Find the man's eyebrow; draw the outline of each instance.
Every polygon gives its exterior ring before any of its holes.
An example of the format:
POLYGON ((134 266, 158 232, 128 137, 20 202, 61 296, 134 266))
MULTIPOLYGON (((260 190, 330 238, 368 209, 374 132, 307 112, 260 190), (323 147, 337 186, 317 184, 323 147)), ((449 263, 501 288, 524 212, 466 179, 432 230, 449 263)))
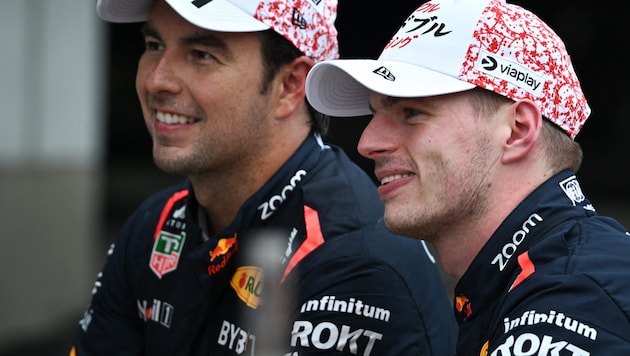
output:
MULTIPOLYGON (((434 107, 434 104, 429 101, 429 97, 402 97, 388 96, 384 96, 382 100, 383 106, 388 107, 394 105, 402 101, 410 101, 419 104, 425 105, 429 107, 434 107)), ((370 111, 375 112, 371 104, 369 104, 370 111)))
MULTIPOLYGON (((386 108, 387 107, 391 106, 399 102, 404 100, 417 99, 421 99, 419 98, 408 98, 389 96, 384 96, 382 100, 382 102, 386 108)), ((375 112, 375 111, 370 103, 369 104, 369 108, 371 112, 375 112)))
POLYGON ((183 45, 199 45, 208 47, 212 47, 218 49, 228 52, 229 49, 225 41, 215 36, 208 32, 200 32, 184 36, 180 41, 183 45))
MULTIPOLYGON (((223 51, 226 55, 230 53, 227 43, 222 39, 214 35, 209 31, 200 30, 200 31, 191 33, 181 37, 179 40, 180 44, 185 46, 198 45, 214 48, 223 51)), ((146 37, 149 36, 161 39, 161 37, 156 29, 147 22, 141 28, 142 35, 146 37)))
POLYGON ((149 23, 146 23, 142 25, 140 29, 141 34, 145 37, 154 37, 159 39, 161 38, 158 33, 149 23))

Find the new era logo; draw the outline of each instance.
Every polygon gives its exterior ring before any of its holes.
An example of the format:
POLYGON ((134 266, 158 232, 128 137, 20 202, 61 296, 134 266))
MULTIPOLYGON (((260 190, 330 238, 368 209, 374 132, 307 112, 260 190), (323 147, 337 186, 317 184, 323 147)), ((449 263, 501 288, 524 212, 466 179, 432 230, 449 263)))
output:
POLYGON ((387 80, 391 81, 395 81, 396 79, 395 77, 386 67, 382 66, 373 71, 373 73, 374 73, 382 77, 387 80))
POLYGON ((191 2, 194 5, 198 8, 200 8, 208 3, 212 1, 213 0, 195 0, 191 2))
POLYGON ((306 29, 307 24, 306 21, 303 16, 299 11, 298 9, 294 7, 293 10, 292 19, 292 23, 297 26, 301 29, 306 29))

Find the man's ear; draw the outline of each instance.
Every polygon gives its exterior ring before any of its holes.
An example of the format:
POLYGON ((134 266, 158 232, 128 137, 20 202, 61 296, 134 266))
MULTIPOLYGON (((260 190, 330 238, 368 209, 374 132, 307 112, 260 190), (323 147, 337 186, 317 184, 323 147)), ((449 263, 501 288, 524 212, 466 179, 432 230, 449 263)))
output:
POLYGON ((510 135, 505 143, 504 153, 502 159, 503 163, 508 163, 522 159, 528 155, 535 147, 542 129, 542 115, 536 103, 530 100, 519 100, 509 106, 509 109, 507 113, 511 127, 510 135))
POLYGON ((278 74, 279 86, 278 101, 276 117, 283 118, 289 116, 298 109, 305 99, 305 86, 307 75, 314 64, 313 60, 305 56, 300 56, 282 68, 278 74))

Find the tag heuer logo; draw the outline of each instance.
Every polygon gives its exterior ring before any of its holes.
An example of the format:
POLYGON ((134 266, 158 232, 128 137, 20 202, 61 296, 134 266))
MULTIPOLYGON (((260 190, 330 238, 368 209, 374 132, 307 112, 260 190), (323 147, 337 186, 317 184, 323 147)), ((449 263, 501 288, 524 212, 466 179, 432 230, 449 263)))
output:
POLYGON ((577 180, 575 175, 560 182, 560 186, 567 196, 571 201, 574 206, 584 201, 586 198, 582 191, 580 186, 577 180))
POLYGON ((154 243, 154 244, 150 260, 150 267, 155 274, 160 278, 165 274, 176 269, 185 240, 186 233, 182 231, 181 235, 177 235, 163 231, 161 231, 154 243))

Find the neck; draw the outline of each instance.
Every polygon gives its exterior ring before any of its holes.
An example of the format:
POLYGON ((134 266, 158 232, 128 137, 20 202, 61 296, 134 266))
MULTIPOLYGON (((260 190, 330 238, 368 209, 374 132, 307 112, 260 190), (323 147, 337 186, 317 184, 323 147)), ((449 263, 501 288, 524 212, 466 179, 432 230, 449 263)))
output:
POLYGON ((288 134, 282 138, 275 138, 266 151, 254 159, 241 160, 228 167, 190 176, 195 193, 195 197, 199 203, 206 211, 209 224, 209 233, 214 234, 223 230, 233 221, 244 203, 262 187, 287 161, 299 147, 308 134, 308 130, 303 134, 288 134))
POLYGON ((440 259, 441 264, 445 272, 456 279, 461 278, 477 255, 499 226, 516 207, 533 191, 554 173, 550 170, 534 165, 530 165, 524 170, 504 170, 499 178, 494 179, 493 187, 483 213, 473 220, 469 221, 460 221, 452 225, 448 232, 439 236, 436 240, 432 242, 440 259))

